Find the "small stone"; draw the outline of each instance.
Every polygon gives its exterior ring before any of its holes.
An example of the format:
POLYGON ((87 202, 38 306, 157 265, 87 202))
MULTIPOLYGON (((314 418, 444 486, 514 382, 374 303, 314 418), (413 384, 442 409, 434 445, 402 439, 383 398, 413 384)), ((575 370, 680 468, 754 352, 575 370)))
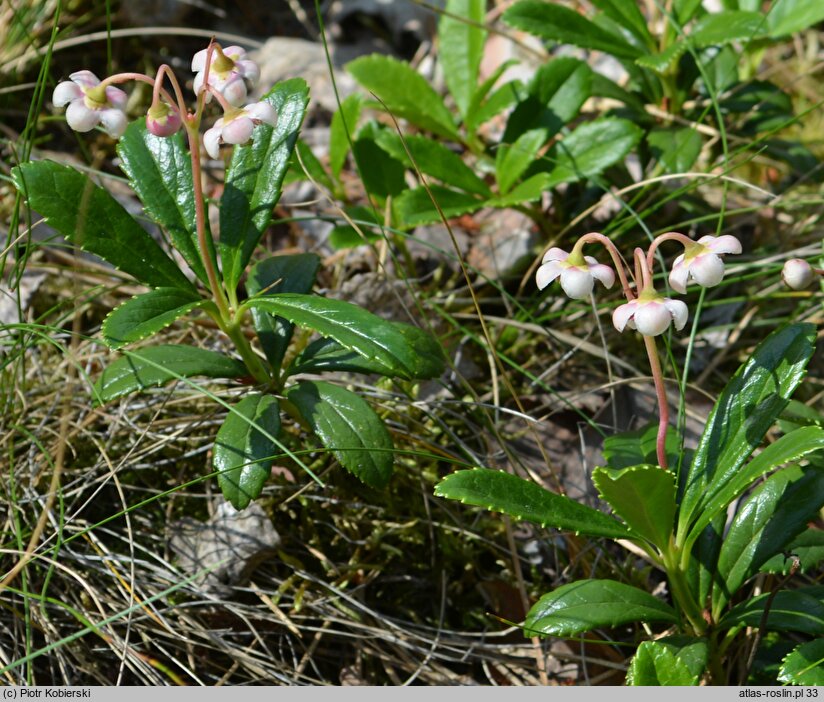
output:
POLYGON ((523 272, 535 256, 535 251, 539 238, 532 221, 525 215, 515 210, 485 210, 475 218, 481 230, 475 236, 467 258, 469 265, 476 270, 481 277, 495 280, 514 276, 523 272))

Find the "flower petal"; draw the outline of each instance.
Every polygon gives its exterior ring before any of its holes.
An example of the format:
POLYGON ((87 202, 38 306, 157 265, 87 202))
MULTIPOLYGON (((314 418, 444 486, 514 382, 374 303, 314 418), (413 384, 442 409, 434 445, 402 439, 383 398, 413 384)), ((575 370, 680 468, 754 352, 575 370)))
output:
POLYGON ((236 63, 236 69, 243 77, 247 81, 253 86, 257 84, 260 76, 260 70, 258 66, 254 61, 248 60, 238 60, 236 63))
POLYGON ((682 301, 669 298, 665 298, 663 302, 670 314, 674 323, 676 330, 681 331, 686 324, 688 319, 688 309, 686 304, 682 301))
POLYGON ((69 126, 74 130, 80 132, 86 132, 90 131, 99 123, 100 117, 99 112, 89 109, 85 104, 83 99, 79 99, 71 102, 66 111, 66 120, 69 126))
POLYGON ((254 122, 248 117, 244 116, 240 116, 223 125, 222 136, 224 142, 237 145, 245 143, 251 138, 254 127, 254 122))
POLYGON ((607 288, 611 288, 615 281, 615 273, 611 267, 604 264, 599 264, 593 257, 586 257, 586 259, 589 264, 589 271, 592 276, 603 284, 607 288))
POLYGON ((208 51, 208 49, 202 49, 196 53, 193 57, 191 67, 192 72, 201 72, 205 70, 206 59, 208 51))
POLYGON ((689 268, 690 274, 698 284, 704 287, 712 287, 720 283, 724 275, 724 263, 718 255, 711 253, 706 253, 700 255, 693 260, 689 268))
POLYGON ((618 307, 613 311, 612 320, 615 327, 619 332, 623 332, 628 323, 635 313, 637 306, 637 301, 631 301, 631 302, 623 304, 618 307))
POLYGON ((568 258, 569 254, 561 249, 556 247, 552 247, 547 251, 542 260, 542 263, 546 263, 550 261, 564 261, 568 258))
POLYGON ((69 76, 71 80, 83 88, 89 89, 99 85, 100 81, 95 74, 87 70, 82 70, 73 73, 69 76))
POLYGON ((204 148, 207 154, 213 159, 217 160, 219 157, 219 149, 221 137, 222 120, 218 120, 213 127, 207 130, 203 135, 202 139, 204 148))
POLYGON ((63 107, 72 101, 83 97, 84 94, 81 88, 75 83, 71 81, 65 81, 59 83, 55 88, 52 98, 53 104, 58 107, 63 107))
POLYGON ((119 109, 124 110, 127 104, 128 96, 124 91, 114 86, 107 86, 105 89, 106 98, 110 104, 119 109))
POLYGON ((698 243, 702 244, 712 252, 716 254, 739 254, 743 251, 740 241, 735 237, 731 235, 723 235, 719 237, 709 235, 699 239, 698 243))
POLYGON ((233 106, 241 106, 246 99, 247 95, 247 89, 243 79, 238 73, 232 73, 230 78, 220 87, 216 84, 215 85, 219 90, 225 99, 233 106))
POLYGON ((246 54, 246 50, 241 47, 236 45, 233 45, 222 49, 224 55, 236 62, 245 58, 246 54))
POLYGON ((543 289, 551 283, 561 274, 562 268, 559 262, 555 261, 550 261, 540 266, 536 273, 536 283, 539 289, 543 289))
POLYGON ((686 293, 687 284, 689 273, 689 265, 685 261, 685 256, 682 254, 675 259, 672 270, 669 277, 669 284, 674 290, 682 294, 686 293))
POLYGON ((592 275, 588 270, 584 270, 575 266, 563 267, 560 278, 561 285, 567 296, 573 299, 588 299, 594 287, 594 280, 592 275))
POLYGON ((105 131, 111 136, 116 139, 122 136, 126 129, 127 125, 127 119, 125 114, 122 110, 115 108, 99 110, 99 115, 100 121, 105 131))
POLYGON ((257 102, 244 106, 244 112, 253 119, 274 126, 277 121, 277 114, 274 108, 269 103, 263 102, 257 102))
POLYGON ((672 321, 673 317, 667 305, 661 300, 654 300, 638 304, 639 306, 633 318, 637 329, 640 333, 646 336, 656 336, 666 331, 672 321))

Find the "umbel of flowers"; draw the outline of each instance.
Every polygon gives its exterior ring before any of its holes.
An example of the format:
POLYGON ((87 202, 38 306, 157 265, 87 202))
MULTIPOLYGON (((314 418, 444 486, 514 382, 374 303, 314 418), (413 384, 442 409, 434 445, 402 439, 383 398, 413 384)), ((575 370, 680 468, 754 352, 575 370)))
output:
POLYGON ((620 333, 628 328, 636 330, 643 336, 653 376, 659 408, 659 427, 657 441, 657 456, 660 467, 667 469, 665 442, 669 416, 662 370, 654 338, 663 333, 673 324, 677 331, 683 329, 688 319, 688 309, 683 301, 663 296, 655 289, 652 273, 655 253, 662 242, 673 241, 683 245, 684 251, 675 260, 669 276, 669 284, 674 291, 684 294, 690 279, 705 288, 720 284, 724 274, 723 255, 741 253, 741 243, 733 236, 705 236, 696 241, 677 232, 668 232, 655 238, 645 253, 640 247, 634 250, 632 267, 628 266, 613 243, 602 234, 593 232, 583 235, 568 253, 558 248, 551 248, 545 255, 536 275, 537 286, 542 289, 558 278, 565 293, 573 299, 588 299, 597 280, 610 289, 618 276, 627 302, 614 309, 612 322, 620 333), (599 243, 608 251, 616 270, 583 253, 584 245, 599 243))

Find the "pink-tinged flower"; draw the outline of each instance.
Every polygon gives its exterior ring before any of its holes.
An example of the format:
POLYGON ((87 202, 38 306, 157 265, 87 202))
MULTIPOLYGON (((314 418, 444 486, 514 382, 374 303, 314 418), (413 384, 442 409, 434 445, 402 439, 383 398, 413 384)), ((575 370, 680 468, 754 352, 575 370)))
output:
POLYGON ((675 259, 669 279, 670 286, 679 293, 685 293, 688 280, 690 277, 703 287, 712 287, 720 283, 724 274, 724 263, 721 256, 725 254, 740 254, 742 250, 740 242, 734 237, 730 235, 724 235, 719 237, 709 236, 704 236, 694 244, 686 247, 684 252, 675 259))
POLYGON ((224 113, 224 117, 217 120, 213 127, 206 131, 203 136, 204 147, 209 156, 215 159, 219 158, 219 147, 221 143, 238 144, 243 144, 251 138, 254 128, 262 122, 274 126, 276 122, 276 113, 273 107, 265 102, 258 102, 224 113))
POLYGON ((786 285, 794 290, 801 290, 811 285, 815 278, 815 271, 807 261, 797 258, 787 260, 784 265, 782 271, 782 277, 786 285))
POLYGON ((99 79, 90 71, 84 70, 70 74, 70 81, 59 82, 54 91, 52 101, 58 108, 67 105, 66 120, 71 128, 79 132, 87 132, 100 124, 107 133, 115 139, 123 135, 127 125, 125 110, 127 94, 114 86, 101 87, 99 79))
POLYGON ((669 328, 670 323, 674 323, 676 329, 680 331, 686 324, 688 317, 688 310, 686 304, 681 301, 663 297, 655 293, 642 293, 639 298, 616 308, 613 313, 613 324, 620 333, 627 327, 635 329, 644 336, 656 336, 661 334, 669 328))
POLYGON ((176 133, 182 125, 182 120, 177 110, 172 108, 164 102, 159 102, 155 105, 152 105, 148 111, 146 118, 146 125, 149 132, 154 135, 160 137, 169 137, 176 133))
POLYGON ((540 290, 544 288, 559 277, 561 285, 565 293, 572 299, 587 299, 594 288, 594 280, 599 280, 605 287, 610 288, 615 282, 615 273, 609 266, 598 263, 595 257, 570 254, 554 246, 545 255, 536 273, 536 282, 540 290))
MULTIPOLYGON (((247 97, 247 83, 250 88, 254 86, 259 78, 260 72, 256 63, 246 58, 246 51, 239 46, 232 46, 222 49, 219 45, 215 45, 209 70, 208 84, 217 91, 233 106, 241 106, 247 97)), ((197 72, 194 81, 193 87, 195 94, 199 94, 203 86, 208 48, 195 53, 192 62, 192 70, 197 72)), ((208 92, 206 96, 207 101, 211 100, 211 96, 208 92)))

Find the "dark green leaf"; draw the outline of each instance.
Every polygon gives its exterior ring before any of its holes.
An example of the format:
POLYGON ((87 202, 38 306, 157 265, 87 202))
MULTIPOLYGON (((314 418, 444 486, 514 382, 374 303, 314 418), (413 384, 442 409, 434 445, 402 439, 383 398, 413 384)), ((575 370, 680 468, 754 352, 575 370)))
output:
POLYGON ((490 120, 517 102, 523 91, 523 86, 520 81, 514 80, 506 83, 495 90, 485 102, 467 116, 466 121, 467 128, 474 131, 479 126, 490 120))
POLYGON ((600 627, 613 627, 637 621, 651 622, 657 621, 674 623, 677 619, 676 614, 669 605, 638 588, 611 580, 592 580, 577 581, 560 587, 542 597, 530 610, 525 621, 524 630, 527 635, 573 636, 600 627))
POLYGON ((276 441, 281 426, 278 401, 272 395, 250 394, 232 408, 218 432, 215 442, 213 456, 213 466, 218 473, 217 477, 222 493, 235 509, 241 510, 259 496, 270 473, 278 445, 276 441))
POLYGON ((729 96, 720 101, 720 108, 725 113, 733 113, 743 115, 743 124, 738 128, 744 133, 753 134, 777 129, 790 123, 794 118, 793 106, 790 96, 774 84, 766 81, 752 81, 743 86, 736 86, 729 96))
POLYGON ((392 157, 371 138, 360 138, 353 144, 353 153, 364 187, 368 193, 385 198, 389 196, 396 196, 407 190, 404 164, 392 157))
POLYGON ((242 363, 222 354, 190 346, 160 345, 141 349, 127 354, 105 368, 100 378, 94 386, 97 402, 104 403, 143 389, 155 386, 183 377, 205 376, 215 378, 239 378, 248 376, 249 372, 242 363))
POLYGON ((485 205, 485 201, 473 195, 432 184, 429 189, 421 187, 405 191, 394 201, 395 216, 402 225, 408 227, 418 226, 442 221, 442 216, 448 219, 471 213, 480 209, 485 205), (439 207, 432 202, 433 196, 439 207))
POLYGON ((436 486, 435 495, 510 515, 514 518, 590 536, 601 536, 615 539, 631 537, 630 532, 619 522, 603 513, 545 489, 532 482, 502 471, 483 469, 459 471, 448 476, 436 486))
POLYGON ((774 0, 766 19, 770 36, 775 38, 784 36, 805 30, 824 20, 824 5, 818 0, 774 0))
POLYGON ((798 567, 797 572, 806 573, 815 571, 824 559, 824 530, 809 528, 788 544, 784 552, 776 555, 761 566, 761 572, 767 572, 777 574, 788 575, 791 571, 797 558, 798 567))
POLYGON ((226 175, 226 181, 220 209, 221 232, 219 246, 224 278, 229 289, 235 288, 251 256, 270 220, 272 211, 280 197, 282 183, 292 155, 308 102, 308 87, 303 79, 291 79, 278 84, 262 98, 276 109, 278 121, 274 127, 264 124, 255 127, 251 144, 235 147, 231 162, 226 175))
POLYGON ((699 156, 703 144, 700 134, 691 128, 661 128, 655 129, 648 133, 647 139, 652 155, 662 167, 665 173, 671 174, 684 173, 688 172, 699 156))
POLYGON ((675 479, 674 474, 655 465, 640 465, 616 471, 604 468, 596 468, 593 472, 592 479, 601 496, 612 508, 615 513, 623 519, 632 530, 663 550, 668 548, 673 530, 676 505, 675 500, 675 479))
POLYGON ((354 142, 354 138, 363 103, 363 96, 359 94, 352 94, 342 101, 340 107, 332 117, 329 139, 329 159, 331 171, 335 178, 339 177, 350 148, 350 142, 354 142))
POLYGON ((325 447, 330 450, 345 468, 370 487, 382 488, 387 485, 391 477, 394 458, 392 438, 383 423, 366 401, 346 389, 324 382, 303 381, 287 392, 287 398, 295 406, 325 447))
POLYGON ((810 686, 824 686, 824 637, 799 645, 783 660, 780 672, 777 681, 787 684, 810 686))
POLYGON ((346 68, 362 86, 376 95, 395 116, 404 118, 427 130, 448 138, 456 138, 458 134, 452 116, 440 97, 425 79, 407 64, 386 56, 374 55, 359 58, 349 63, 346 68))
POLYGON ((506 194, 490 199, 486 204, 491 207, 504 208, 540 199, 544 191, 549 190, 551 181, 548 173, 537 173, 521 182, 506 194))
MULTIPOLYGON (((196 231, 195 202, 190 155, 185 144, 183 134, 179 132, 171 137, 157 137, 147 131, 144 120, 137 120, 130 124, 118 143, 117 152, 121 159, 121 168, 129 178, 131 186, 142 202, 148 215, 167 232, 173 244, 202 282, 208 283, 199 248, 196 231)), ((214 258, 214 251, 209 254, 214 258)))
POLYGON ((636 654, 631 661, 627 674, 626 685, 635 686, 689 686, 698 684, 699 676, 691 672, 685 663, 680 660, 671 648, 657 641, 644 641, 639 646, 636 654))
MULTIPOLYGON (((309 253, 274 256, 257 263, 250 268, 246 284, 247 290, 250 296, 268 295, 286 292, 291 293, 308 294, 312 290, 321 261, 317 255, 309 253)), ((262 348, 273 369, 279 369, 293 333, 293 325, 286 319, 252 308, 252 318, 262 348)))
MULTIPOLYGON (((772 600, 766 623, 766 629, 781 631, 795 631, 817 636, 824 636, 824 603, 818 588, 798 588, 796 589, 779 591, 772 600)), ((768 593, 750 598, 740 603, 727 613, 721 621, 720 626, 727 628, 740 624, 757 628, 761 626, 765 606, 772 593, 768 593)))
POLYGON ((523 133, 514 144, 500 144, 496 158, 496 177, 501 193, 505 195, 534 162, 540 150, 546 142, 547 136, 546 130, 540 128, 523 133))
POLYGON ((634 59, 641 53, 621 37, 602 29, 575 11, 563 6, 538 0, 523 0, 508 8, 503 16, 504 21, 511 26, 538 36, 544 39, 570 44, 588 49, 600 50, 620 58, 634 59))
POLYGON ((158 288, 151 291, 134 297, 114 309, 107 317, 102 326, 103 337, 108 347, 115 348, 147 338, 175 321, 188 312, 208 303, 195 292, 174 288, 158 288))
POLYGON ((419 362, 414 347, 397 326, 355 305, 343 301, 310 295, 284 293, 249 299, 244 306, 280 316, 294 323, 314 330, 323 336, 333 338, 346 348, 356 352, 368 359, 382 364, 394 374, 404 378, 413 378, 419 362))
MULTIPOLYGON (((512 66, 518 63, 514 60, 509 60, 500 64, 474 91, 464 119, 467 128, 471 131, 478 125, 483 123, 478 118, 477 114, 483 105, 487 103, 487 99, 495 86, 506 71, 512 66)), ((511 101, 515 101, 514 94, 511 101)))
POLYGON ((631 0, 592 0, 592 4, 599 9, 607 16, 633 35, 638 42, 649 47, 655 46, 655 41, 648 30, 647 21, 641 12, 637 3, 631 0))
POLYGON ((152 238, 106 190, 94 184, 89 177, 69 167, 49 161, 38 161, 22 164, 12 170, 12 179, 18 190, 27 198, 32 209, 44 217, 52 227, 78 247, 102 258, 115 267, 151 287, 171 287, 194 291, 193 286, 177 266, 152 238))
POLYGON ((299 139, 296 143, 295 152, 304 171, 311 180, 330 191, 334 191, 334 186, 331 179, 318 159, 314 154, 311 149, 304 141, 299 139))
POLYGON ((701 0, 674 0, 673 9, 679 23, 683 25, 690 21, 701 6, 701 0))
POLYGON ((809 324, 793 324, 775 331, 759 345, 745 364, 739 369, 725 388, 710 414, 705 429, 686 476, 680 510, 678 530, 681 538, 695 519, 706 496, 735 475, 763 438, 785 406, 804 375, 806 366, 813 352, 815 339, 815 328, 809 324))
MULTIPOLYGON (((627 468, 643 464, 657 464, 657 446, 658 424, 654 423, 633 431, 622 432, 611 435, 604 439, 603 448, 604 458, 610 468, 616 469, 627 468)), ((668 427, 665 444, 666 452, 671 464, 675 466, 678 462, 679 440, 678 435, 673 427, 668 427)))
POLYGON ((483 29, 486 7, 486 0, 446 0, 445 13, 441 18, 438 32, 439 44, 439 56, 447 86, 462 116, 466 117, 476 87, 479 69, 487 32, 483 29))

